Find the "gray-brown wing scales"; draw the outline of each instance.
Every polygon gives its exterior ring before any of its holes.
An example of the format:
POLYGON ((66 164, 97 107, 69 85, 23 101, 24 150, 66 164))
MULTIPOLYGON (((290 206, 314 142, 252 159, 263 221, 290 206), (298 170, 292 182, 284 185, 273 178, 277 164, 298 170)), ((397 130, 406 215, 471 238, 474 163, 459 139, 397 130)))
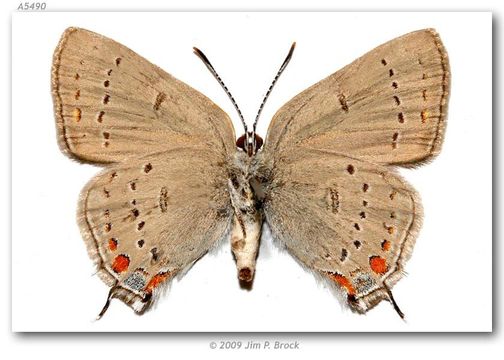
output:
POLYGON ((265 216, 275 239, 281 242, 294 257, 310 269, 326 277, 347 291, 350 306, 360 312, 365 312, 383 299, 388 299, 388 290, 401 278, 404 265, 411 253, 421 221, 421 207, 417 192, 395 173, 384 167, 358 159, 321 151, 310 151, 304 154, 298 154, 283 160, 275 170, 274 179, 266 191, 264 206, 265 216))
POLYGON ((203 150, 170 150, 160 154, 132 158, 128 161, 112 166, 92 179, 82 192, 79 207, 79 219, 81 231, 85 239, 90 255, 97 265, 99 274, 105 283, 113 287, 113 296, 119 298, 141 314, 152 303, 151 295, 156 294, 159 287, 201 257, 225 235, 228 229, 232 212, 222 163, 219 157, 203 150))
POLYGON ((276 113, 270 125, 265 143, 265 151, 277 156, 295 146, 307 148, 340 152, 377 163, 401 165, 414 164, 430 158, 438 153, 443 140, 450 78, 447 54, 439 37, 434 30, 428 29, 410 33, 383 44, 327 78, 314 85, 291 100, 276 113))
POLYGON ((54 55, 52 73, 52 88, 60 147, 68 155, 80 160, 100 163, 119 162, 130 156, 189 146, 204 146, 210 151, 229 153, 234 150, 234 130, 228 116, 205 96, 173 77, 124 46, 103 36, 83 29, 69 28, 64 32, 54 55))

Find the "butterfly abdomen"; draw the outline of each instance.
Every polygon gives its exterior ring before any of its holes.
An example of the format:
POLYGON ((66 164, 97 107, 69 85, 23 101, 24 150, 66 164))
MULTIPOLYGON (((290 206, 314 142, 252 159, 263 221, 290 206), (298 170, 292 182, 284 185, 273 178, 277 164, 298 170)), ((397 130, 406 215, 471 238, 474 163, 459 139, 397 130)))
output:
POLYGON ((236 154, 234 165, 229 171, 228 188, 232 206, 234 211, 231 238, 231 243, 232 251, 236 261, 239 280, 247 282, 251 282, 253 278, 255 270, 255 265, 260 239, 262 223, 262 209, 250 181, 253 177, 251 163, 251 158, 244 152, 240 152, 236 154))

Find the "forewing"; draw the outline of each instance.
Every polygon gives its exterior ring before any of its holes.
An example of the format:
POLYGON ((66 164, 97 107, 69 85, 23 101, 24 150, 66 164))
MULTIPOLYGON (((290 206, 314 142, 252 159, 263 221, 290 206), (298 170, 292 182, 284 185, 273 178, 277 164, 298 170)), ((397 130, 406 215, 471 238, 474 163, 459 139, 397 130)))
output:
POLYGON ((81 231, 85 239, 90 255, 97 265, 100 276, 104 282, 113 287, 113 297, 117 297, 141 313, 148 308, 160 285, 165 284, 176 274, 187 268, 202 256, 226 234, 230 222, 231 208, 223 166, 220 157, 202 150, 177 149, 154 155, 137 157, 108 168, 89 182, 82 192, 79 208, 79 219, 81 231))
POLYGON ((272 181, 265 189, 264 212, 274 238, 282 243, 290 253, 305 266, 342 287, 348 295, 349 305, 360 312, 365 312, 383 299, 389 299, 388 290, 401 278, 405 262, 410 256, 421 221, 421 206, 417 193, 400 176, 384 167, 359 159, 321 151, 309 151, 305 153, 294 153, 289 157, 281 160, 274 169, 272 181))
POLYGON ((316 149, 340 152, 381 164, 410 165, 429 159, 440 151, 444 134, 450 77, 447 53, 437 33, 431 28, 410 33, 383 44, 327 78, 314 85, 291 100, 276 113, 269 128, 265 144, 265 151, 277 156, 296 147, 316 149))
POLYGON ((52 71, 52 89, 60 148, 68 155, 84 161, 103 163, 122 161, 130 156, 190 146, 202 146, 213 152, 228 153, 234 150, 234 130, 228 116, 205 96, 173 77, 124 46, 103 36, 83 29, 69 28, 64 32, 54 55, 52 71))

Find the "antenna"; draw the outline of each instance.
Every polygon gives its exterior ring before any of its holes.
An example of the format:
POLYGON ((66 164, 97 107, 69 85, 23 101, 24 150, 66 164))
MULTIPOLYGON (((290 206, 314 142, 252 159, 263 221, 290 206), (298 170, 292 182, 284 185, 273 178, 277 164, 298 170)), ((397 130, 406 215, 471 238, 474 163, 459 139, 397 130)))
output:
POLYGON ((193 47, 193 50, 196 55, 200 58, 209 70, 217 80, 228 96, 233 104, 238 113, 242 123, 244 127, 245 133, 247 133, 247 127, 246 123, 238 106, 232 95, 208 59, 202 51, 195 47, 193 47))
POLYGON ((296 42, 294 42, 291 46, 291 47, 284 61, 280 67, 265 96, 260 106, 253 125, 253 132, 255 133, 257 123, 261 113, 268 98, 272 90, 278 79, 290 61, 293 54, 295 48, 296 42))
POLYGON ((233 104, 238 113, 245 130, 245 143, 247 144, 251 143, 254 151, 256 145, 255 142, 255 131, 258 120, 268 98, 274 86, 290 61, 294 51, 296 43, 294 41, 285 59, 279 69, 276 75, 264 97, 260 106, 253 125, 253 131, 249 133, 245 120, 237 104, 229 90, 208 59, 202 51, 195 47, 192 48, 194 52, 202 61, 219 83, 226 93, 233 104))

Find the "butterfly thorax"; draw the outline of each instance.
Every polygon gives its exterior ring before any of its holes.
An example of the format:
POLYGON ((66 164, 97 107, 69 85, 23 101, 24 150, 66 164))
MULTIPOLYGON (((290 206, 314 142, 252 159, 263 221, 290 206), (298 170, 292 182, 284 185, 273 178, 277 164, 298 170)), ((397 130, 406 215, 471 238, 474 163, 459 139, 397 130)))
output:
POLYGON ((260 239, 263 216, 260 201, 251 183, 254 178, 254 157, 250 157, 245 151, 238 151, 235 156, 234 165, 229 172, 228 186, 230 195, 231 203, 234 210, 233 222, 231 236, 231 245, 233 254, 236 260, 239 279, 246 282, 252 281, 255 270, 255 265, 260 239))

